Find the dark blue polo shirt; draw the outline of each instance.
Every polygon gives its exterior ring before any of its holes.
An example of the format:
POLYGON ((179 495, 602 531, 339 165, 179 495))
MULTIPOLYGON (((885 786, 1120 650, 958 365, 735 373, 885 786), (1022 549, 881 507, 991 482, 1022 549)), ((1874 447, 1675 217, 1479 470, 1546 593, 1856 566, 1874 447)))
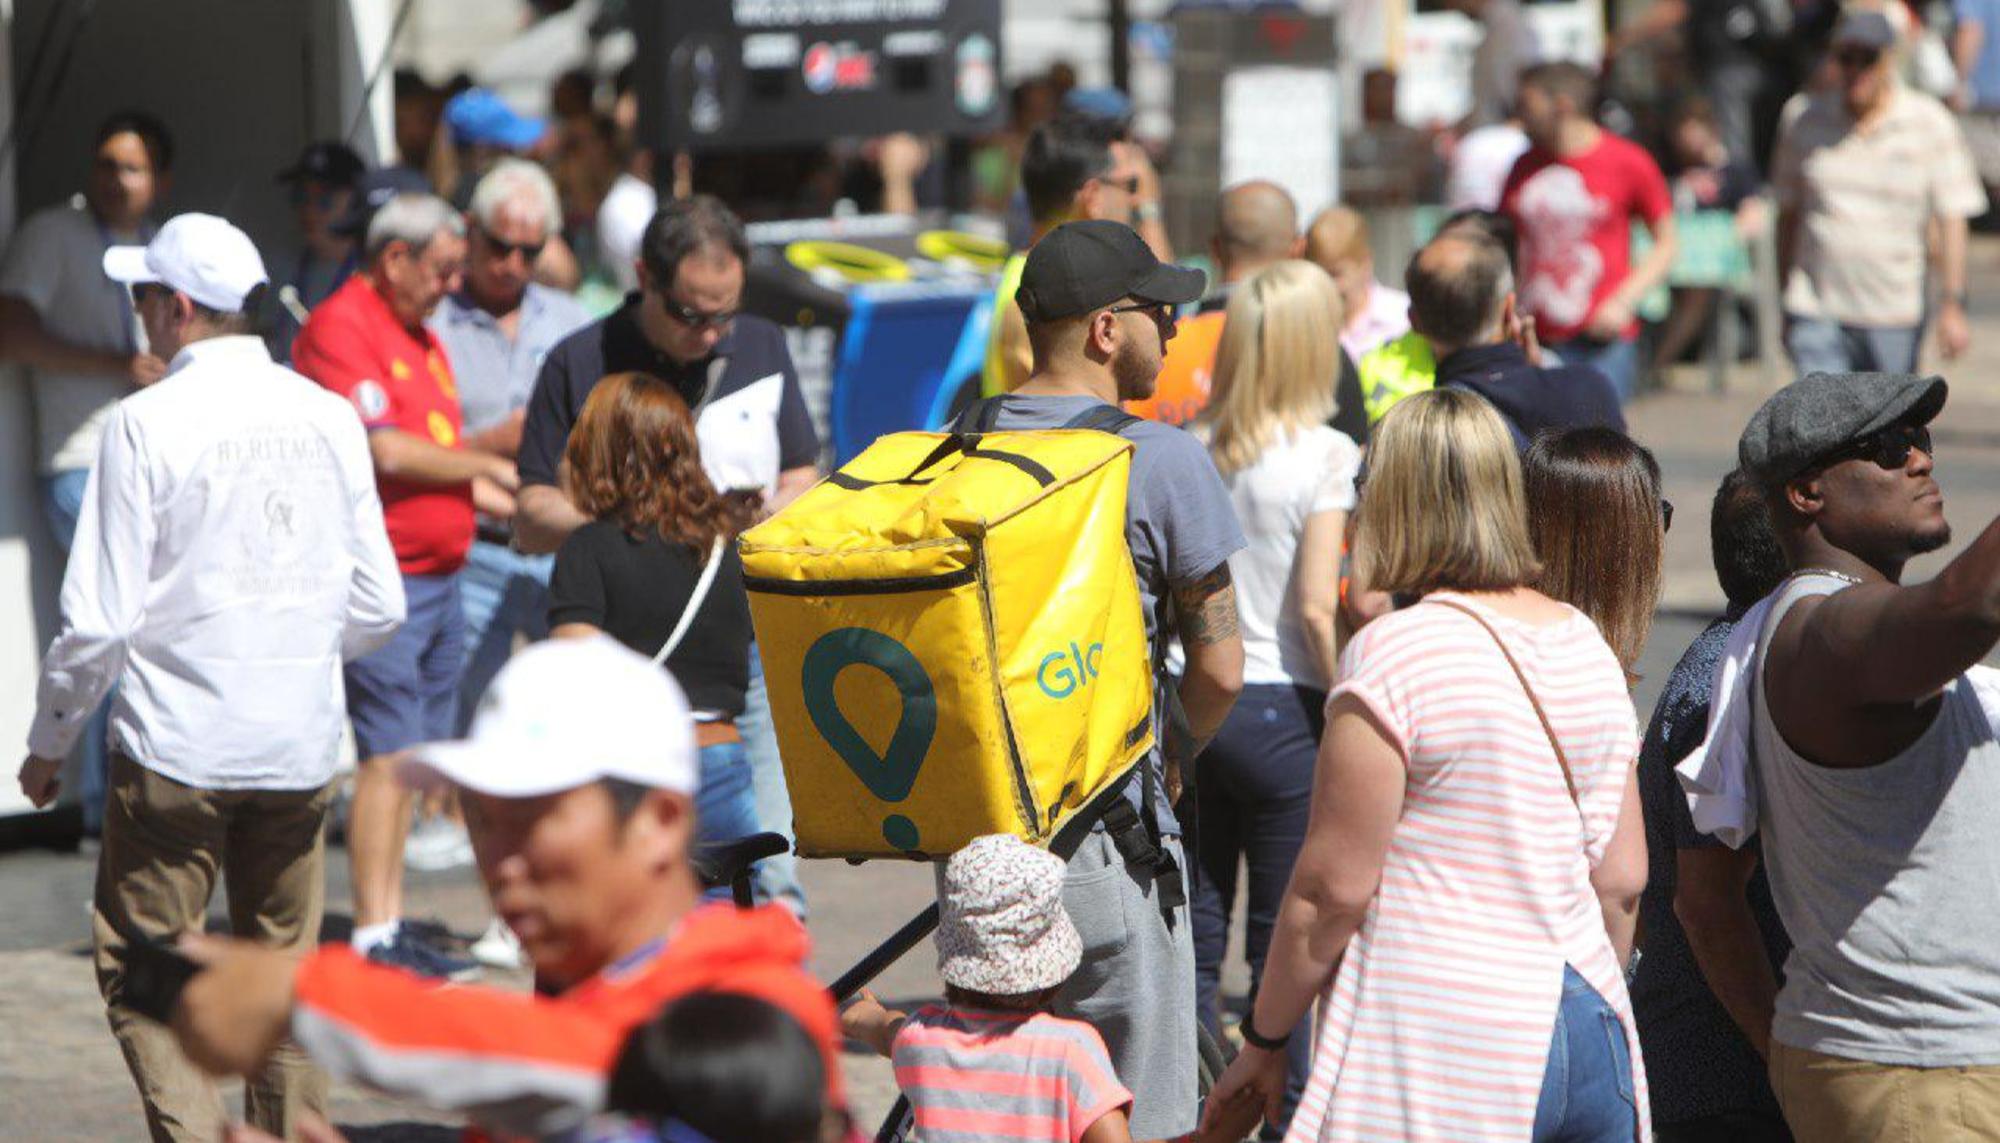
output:
POLYGON ((1626 425, 1613 384, 1598 370, 1585 366, 1538 367, 1529 363, 1520 347, 1510 342, 1458 350, 1437 363, 1436 385, 1475 391, 1496 406, 1508 423, 1519 449, 1524 451, 1535 436, 1544 429, 1600 426, 1625 431, 1626 425))
POLYGON ((657 377, 675 387, 691 409, 714 403, 777 376, 782 389, 774 425, 780 470, 809 466, 819 461, 819 439, 812 423, 782 329, 767 319, 750 315, 739 316, 708 358, 689 363, 675 362, 646 339, 638 323, 639 295, 635 293, 616 311, 566 337, 551 349, 541 368, 527 406, 518 466, 522 485, 554 485, 570 432, 590 392, 605 375, 633 371, 657 377))

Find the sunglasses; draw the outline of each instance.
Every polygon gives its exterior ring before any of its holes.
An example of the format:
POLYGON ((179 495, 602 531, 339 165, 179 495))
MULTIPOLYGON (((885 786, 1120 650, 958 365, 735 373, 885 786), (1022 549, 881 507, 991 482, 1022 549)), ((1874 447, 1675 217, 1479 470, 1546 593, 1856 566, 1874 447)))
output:
POLYGON ((1135 196, 1139 193, 1140 179, 1138 175, 1132 175, 1121 179, 1104 176, 1097 176, 1094 181, 1122 190, 1128 195, 1135 196))
POLYGON ((1841 68, 1852 71, 1859 71, 1871 68, 1881 60, 1882 52, 1870 49, 1847 49, 1834 53, 1834 59, 1841 68))
POLYGON ((1932 437, 1927 425, 1897 424, 1855 441, 1821 457, 1803 471, 1815 471, 1850 459, 1867 459, 1886 470, 1895 471, 1905 468, 1912 449, 1934 457, 1932 437))
POLYGON ((331 211, 349 191, 343 188, 313 187, 298 185, 292 189, 290 196, 291 202, 294 207, 310 206, 318 210, 331 211))
POLYGON ((726 327, 736 319, 741 310, 731 309, 714 312, 703 312, 678 302, 662 293, 660 297, 661 305, 669 317, 678 323, 697 331, 712 328, 726 327))
POLYGON ((156 282, 134 283, 129 288, 130 295, 135 306, 143 305, 149 298, 156 296, 171 296, 174 291, 156 282))
POLYGON ((546 240, 534 243, 510 243, 502 241, 483 227, 479 227, 479 232, 497 259, 504 261, 518 252, 522 255, 526 264, 532 266, 536 263, 546 246, 546 240))
POLYGON ((1106 312, 1111 313, 1137 312, 1150 314, 1157 325, 1164 327, 1172 322, 1175 307, 1170 303, 1148 301, 1117 306, 1108 307, 1106 312))
POLYGON ((1669 499, 1660 498, 1660 507, 1663 533, 1671 531, 1674 514, 1674 505, 1669 499))

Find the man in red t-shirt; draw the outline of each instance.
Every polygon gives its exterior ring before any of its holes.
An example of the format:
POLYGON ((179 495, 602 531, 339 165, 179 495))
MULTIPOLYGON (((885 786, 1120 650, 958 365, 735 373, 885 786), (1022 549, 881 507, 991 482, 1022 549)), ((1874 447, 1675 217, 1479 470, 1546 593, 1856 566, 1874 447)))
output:
POLYGON ((463 218, 444 201, 429 194, 401 193, 380 204, 366 223, 365 266, 310 314, 293 348, 293 368, 351 401, 367 430, 387 529, 403 579, 409 619, 386 646, 344 668, 348 708, 360 757, 347 834, 354 882, 354 946, 367 956, 436 976, 467 975, 476 967, 419 943, 400 927, 402 856, 412 797, 394 778, 393 766, 410 747, 449 738, 455 726, 455 695, 466 651, 457 577, 474 536, 474 505, 499 516, 511 515, 516 476, 511 461, 464 447, 458 396, 448 360, 424 320, 457 282, 466 252, 463 218))
POLYGON ((1534 319, 1539 340, 1567 364, 1596 367, 1612 381, 1622 401, 1632 397, 1637 371, 1637 305, 1646 292, 1663 282, 1675 258, 1676 242, 1670 196, 1661 169, 1644 149, 1601 128, 1592 118, 1598 92, 1595 77, 1580 65, 1565 61, 1536 65, 1522 74, 1518 111, 1532 146, 1514 165, 1504 187, 1500 209, 1514 220, 1520 237, 1519 303, 1534 319), (1654 238, 1652 250, 1634 266, 1631 256, 1631 227, 1635 218, 1645 224, 1654 238))
POLYGON ((299 960, 245 941, 200 938, 186 950, 206 967, 186 985, 172 1024, 190 1059, 213 1072, 245 1074, 288 1033, 332 1075, 436 1108, 467 1113, 476 1125, 501 1137, 564 1138, 603 1106, 607 1079, 625 1038, 672 999, 700 990, 753 996, 785 1011, 807 1030, 825 1058, 829 1102, 841 1106, 836 1016, 830 996, 803 968, 810 945, 804 928, 781 906, 704 905, 690 864, 698 767, 693 718, 680 687, 647 659, 602 636, 540 642, 517 654, 492 682, 466 740, 426 747, 405 766, 409 778, 458 788, 492 905, 520 938, 540 980, 557 988, 555 996, 479 987, 442 988, 332 946, 299 960))

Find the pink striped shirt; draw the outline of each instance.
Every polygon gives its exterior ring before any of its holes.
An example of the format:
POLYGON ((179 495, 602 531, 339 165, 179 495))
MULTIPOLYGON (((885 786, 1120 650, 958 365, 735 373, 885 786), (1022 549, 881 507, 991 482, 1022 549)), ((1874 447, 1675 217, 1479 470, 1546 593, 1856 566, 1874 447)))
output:
POLYGON ((1099 1032, 1087 1023, 1043 1013, 1009 1012, 931 1004, 910 1016, 893 1043, 892 1060, 898 1085, 911 1102, 919 1135, 927 1143, 977 1143, 983 1139, 1075 1143, 1106 1113, 1131 1106, 1132 1095, 1118 1080, 1099 1032))
POLYGON ((1350 694, 1370 707, 1407 762, 1403 811, 1385 857, 1380 888, 1323 998, 1313 1070, 1287 1137, 1288 1143, 1360 1139, 1520 1141, 1531 1135, 1566 963, 1575 967, 1621 1015, 1634 1064, 1641 1138, 1650 1138, 1645 1082, 1628 996, 1588 876, 1609 845, 1638 745, 1636 718, 1621 668, 1591 622, 1579 613, 1545 627, 1523 624, 1457 595, 1488 618, 1512 648, 1564 745, 1583 804, 1580 818, 1534 709, 1492 638, 1462 612, 1429 601, 1373 622, 1356 635, 1344 653, 1334 697, 1350 694))

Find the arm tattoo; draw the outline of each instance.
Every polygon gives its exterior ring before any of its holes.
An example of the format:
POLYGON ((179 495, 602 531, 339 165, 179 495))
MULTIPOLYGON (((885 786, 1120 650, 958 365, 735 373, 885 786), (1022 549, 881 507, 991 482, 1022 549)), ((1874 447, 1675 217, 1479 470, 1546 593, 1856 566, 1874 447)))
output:
POLYGON ((1182 641, 1188 647, 1212 645, 1239 636, 1238 616, 1233 581, 1228 563, 1224 562, 1193 582, 1175 587, 1173 593, 1182 641))

